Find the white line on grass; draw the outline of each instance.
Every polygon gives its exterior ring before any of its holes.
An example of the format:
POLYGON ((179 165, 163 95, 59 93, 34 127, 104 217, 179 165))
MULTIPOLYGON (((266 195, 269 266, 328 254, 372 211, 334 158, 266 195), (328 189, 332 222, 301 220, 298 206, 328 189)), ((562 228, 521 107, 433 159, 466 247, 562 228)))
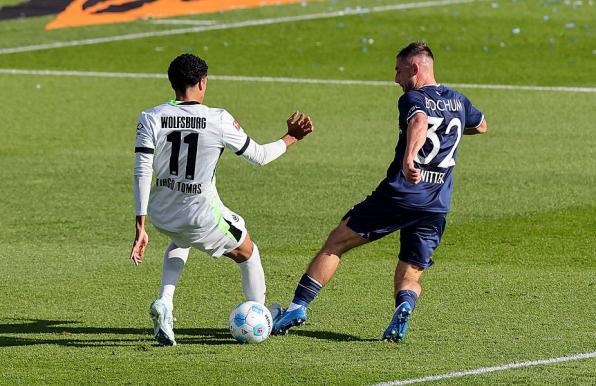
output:
MULTIPOLYGON (((53 76, 72 76, 89 77, 112 78, 167 78, 167 74, 149 73, 133 73, 111 72, 77 71, 63 70, 32 70, 10 69, 0 69, 0 74, 13 75, 30 75, 53 76)), ((209 78, 211 79, 214 77, 209 74, 209 78)))
POLYGON ((150 24, 169 25, 213 25, 217 22, 213 20, 208 20, 186 19, 157 19, 151 21, 150 24))
POLYGON ((513 363, 499 366, 481 368, 473 370, 461 371, 429 376, 418 378, 399 381, 395 381, 384 383, 380 383, 374 386, 384 386, 405 385, 429 382, 452 378, 458 378, 472 375, 476 375, 493 372, 510 370, 512 369, 550 364, 571 361, 593 358, 596 358, 596 352, 591 352, 589 353, 584 353, 567 356, 524 362, 513 363))
POLYGON ((0 55, 24 52, 52 49, 85 45, 91 45, 111 42, 146 38, 151 37, 166 36, 201 32, 208 31, 267 25, 282 23, 339 17, 375 13, 398 10, 443 6, 454 4, 472 3, 485 0, 437 0, 439 1, 416 2, 368 8, 350 8, 339 11, 311 14, 273 18, 257 19, 231 23, 226 23, 207 26, 138 33, 71 41, 67 41, 0 49, 0 55))
MULTIPOLYGON (((276 77, 259 77, 239 76, 217 75, 208 75, 211 80, 254 82, 277 83, 315 84, 376 86, 389 87, 396 87, 395 83, 387 81, 345 80, 321 79, 298 78, 276 77)), ((0 74, 15 75, 67 76, 95 77, 114 78, 139 78, 152 79, 156 78, 163 79, 167 78, 166 74, 150 73, 97 72, 44 70, 0 69, 0 74)), ((596 93, 596 87, 541 86, 506 85, 490 84, 481 84, 449 83, 448 85, 456 88, 479 89, 506 90, 529 91, 549 91, 587 93, 596 93)))

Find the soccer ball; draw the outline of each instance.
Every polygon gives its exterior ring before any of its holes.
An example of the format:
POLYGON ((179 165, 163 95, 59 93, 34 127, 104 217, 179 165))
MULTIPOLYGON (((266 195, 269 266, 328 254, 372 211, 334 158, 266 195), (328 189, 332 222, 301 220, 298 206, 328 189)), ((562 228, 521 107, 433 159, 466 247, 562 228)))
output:
POLYGON ((272 317, 270 312, 265 306, 253 301, 248 301, 237 306, 231 313, 229 317, 229 330, 231 334, 238 342, 245 343, 259 343, 267 339, 271 331, 272 325, 272 317))

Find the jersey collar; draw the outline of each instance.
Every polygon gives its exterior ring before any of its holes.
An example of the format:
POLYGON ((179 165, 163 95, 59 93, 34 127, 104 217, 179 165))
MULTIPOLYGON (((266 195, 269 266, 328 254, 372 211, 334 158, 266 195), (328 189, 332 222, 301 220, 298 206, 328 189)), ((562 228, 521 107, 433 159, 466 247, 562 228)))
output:
POLYGON ((176 105, 174 106, 181 105, 200 105, 201 103, 197 101, 180 101, 172 99, 167 102, 171 105, 176 105))

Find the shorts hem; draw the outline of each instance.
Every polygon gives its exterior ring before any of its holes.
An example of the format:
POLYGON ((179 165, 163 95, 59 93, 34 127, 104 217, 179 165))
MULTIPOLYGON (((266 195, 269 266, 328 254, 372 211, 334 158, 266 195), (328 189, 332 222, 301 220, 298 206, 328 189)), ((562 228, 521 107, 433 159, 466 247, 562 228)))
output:
POLYGON ((400 256, 399 259, 399 260, 409 264, 415 265, 423 270, 430 268, 433 264, 434 266, 434 260, 430 259, 430 262, 426 264, 421 264, 420 262, 413 259, 404 258, 400 256))
POLYGON ((245 240, 248 234, 248 231, 246 230, 245 229, 240 239, 235 246, 232 247, 223 251, 221 254, 216 254, 212 255, 211 254, 212 258, 217 259, 235 249, 241 246, 245 240))

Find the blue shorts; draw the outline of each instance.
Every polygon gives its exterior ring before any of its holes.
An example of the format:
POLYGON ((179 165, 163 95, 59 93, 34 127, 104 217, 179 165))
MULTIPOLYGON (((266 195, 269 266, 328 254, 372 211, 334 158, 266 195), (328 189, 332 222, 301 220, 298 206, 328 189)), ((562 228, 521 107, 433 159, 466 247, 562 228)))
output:
POLYGON ((379 239, 395 231, 400 229, 400 246, 399 259, 403 261, 417 266, 423 269, 430 267, 434 262, 431 257, 434 251, 439 244, 446 225, 446 213, 441 213, 417 211, 412 211, 396 205, 392 199, 378 194, 373 194, 355 206, 344 216, 344 220, 348 218, 347 226, 361 236, 371 241, 379 239))

